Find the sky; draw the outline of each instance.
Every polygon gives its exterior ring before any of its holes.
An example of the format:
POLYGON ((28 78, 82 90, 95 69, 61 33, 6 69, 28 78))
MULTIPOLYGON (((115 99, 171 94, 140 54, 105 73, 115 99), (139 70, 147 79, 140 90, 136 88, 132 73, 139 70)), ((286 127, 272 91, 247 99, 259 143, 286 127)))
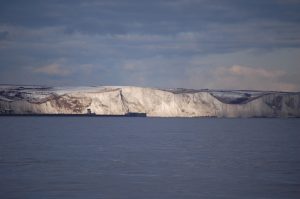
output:
POLYGON ((168 88, 248 89, 265 90, 300 91, 300 0, 150 0, 53 0, 49 1, 27 0, 0 0, 0 84, 14 84, 64 86, 88 86, 119 85, 168 88))

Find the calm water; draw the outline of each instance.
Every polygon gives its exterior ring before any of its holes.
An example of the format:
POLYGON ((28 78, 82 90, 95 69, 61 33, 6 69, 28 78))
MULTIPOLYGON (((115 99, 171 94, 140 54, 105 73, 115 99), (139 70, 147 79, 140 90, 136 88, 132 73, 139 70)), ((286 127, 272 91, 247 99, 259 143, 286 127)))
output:
POLYGON ((47 117, 0 117, 0 199, 16 198, 25 199, 155 199, 182 199, 247 198, 296 199, 300 198, 300 119, 196 119, 130 118, 88 118, 70 117, 63 118, 47 117))

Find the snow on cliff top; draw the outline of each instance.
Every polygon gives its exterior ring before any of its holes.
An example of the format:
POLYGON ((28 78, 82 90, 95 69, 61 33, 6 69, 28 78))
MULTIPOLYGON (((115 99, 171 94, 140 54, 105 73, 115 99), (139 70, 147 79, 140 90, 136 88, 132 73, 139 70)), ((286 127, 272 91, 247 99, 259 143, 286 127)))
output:
MULTIPOLYGON (((73 87, 50 87, 46 86, 26 85, 0 85, 0 100, 9 101, 13 100, 30 99, 34 99, 38 100, 43 99, 51 95, 60 95, 76 93, 98 93, 112 91, 117 89, 128 88, 138 88, 142 89, 142 87, 126 86, 95 86, 73 87)), ((221 90, 199 89, 192 89, 178 88, 170 89, 148 88, 144 88, 144 89, 148 89, 159 90, 169 92, 176 94, 194 93, 203 92, 207 92, 216 98, 224 103, 235 104, 246 103, 261 96, 268 94, 274 93, 287 94, 288 92, 265 91, 245 90, 221 90)))

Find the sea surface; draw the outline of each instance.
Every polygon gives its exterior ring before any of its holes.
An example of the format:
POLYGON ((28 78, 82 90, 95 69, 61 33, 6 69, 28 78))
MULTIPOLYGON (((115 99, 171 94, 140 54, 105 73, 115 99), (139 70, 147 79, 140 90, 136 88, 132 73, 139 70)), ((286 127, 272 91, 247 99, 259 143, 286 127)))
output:
POLYGON ((300 119, 227 119, 205 118, 133 118, 59 117, 0 117, 0 199, 207 199, 300 199, 300 119))

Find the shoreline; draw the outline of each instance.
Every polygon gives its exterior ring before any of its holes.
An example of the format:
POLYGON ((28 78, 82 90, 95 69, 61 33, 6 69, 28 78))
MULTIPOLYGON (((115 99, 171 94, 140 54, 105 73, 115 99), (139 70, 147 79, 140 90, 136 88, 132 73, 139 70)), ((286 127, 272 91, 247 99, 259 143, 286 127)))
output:
POLYGON ((130 114, 120 115, 107 115, 89 114, 0 114, 0 117, 6 116, 9 117, 16 116, 20 117, 24 116, 25 117, 29 116, 40 117, 74 117, 147 117, 145 113, 128 113, 130 114))
POLYGON ((188 117, 171 117, 147 116, 146 113, 128 113, 130 114, 120 115, 109 115, 89 114, 0 114, 0 117, 138 117, 157 118, 196 118, 222 119, 268 119, 299 119, 300 117, 224 117, 208 116, 188 117))

